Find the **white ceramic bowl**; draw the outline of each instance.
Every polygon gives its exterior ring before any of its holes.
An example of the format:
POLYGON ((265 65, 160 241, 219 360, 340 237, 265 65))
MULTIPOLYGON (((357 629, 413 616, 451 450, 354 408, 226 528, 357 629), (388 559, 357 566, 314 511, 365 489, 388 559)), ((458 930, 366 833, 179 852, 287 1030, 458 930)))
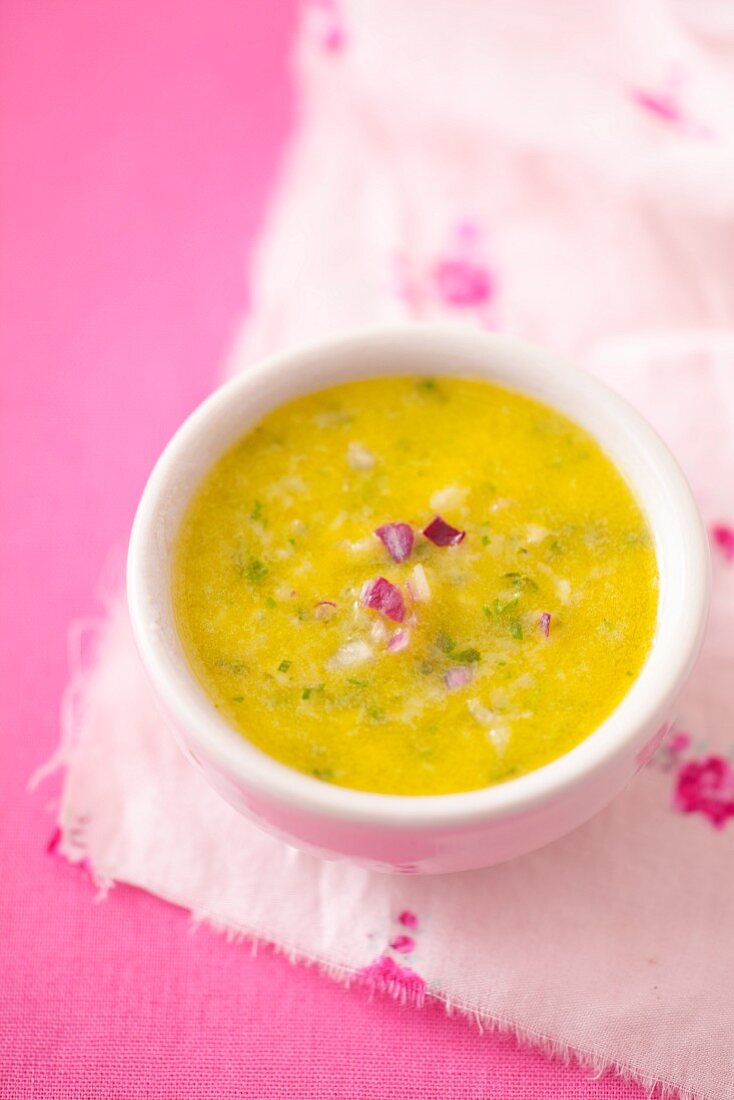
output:
POLYGON ((705 531, 689 488, 675 460, 652 429, 626 403, 593 378, 531 346, 464 327, 416 325, 369 330, 269 358, 217 390, 185 422, 162 453, 143 493, 132 531, 127 576, 130 613, 140 653, 175 735, 193 763, 231 804, 282 839, 326 858, 347 858, 377 870, 408 873, 448 872, 494 864, 543 845, 586 821, 617 794, 652 753, 670 724, 675 699, 695 660, 705 624, 709 590, 709 553, 705 531), (191 673, 175 630, 171 596, 171 555, 184 509, 204 472, 239 437, 271 409, 297 395, 351 379, 397 374, 458 375, 486 378, 541 399, 587 428, 616 463, 635 493, 653 533, 660 578, 658 621, 653 645, 642 672, 616 710, 576 748, 534 772, 496 786, 464 793, 432 796, 398 796, 361 792, 324 783, 291 769, 264 754, 225 722, 191 673))

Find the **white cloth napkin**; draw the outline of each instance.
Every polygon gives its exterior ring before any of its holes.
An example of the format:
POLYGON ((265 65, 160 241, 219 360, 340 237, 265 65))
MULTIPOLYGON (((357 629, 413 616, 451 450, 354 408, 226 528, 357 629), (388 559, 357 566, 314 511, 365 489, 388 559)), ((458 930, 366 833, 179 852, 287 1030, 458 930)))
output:
MULTIPOLYGON (((306 8, 299 50, 302 118, 253 276, 253 310, 228 369, 238 370, 263 353, 355 324, 406 317, 456 317, 533 339, 599 373, 646 413, 681 458, 709 523, 734 526, 734 10, 717 3, 620 2, 435 0, 352 0, 340 6, 322 0, 306 8)), ((135 650, 122 596, 112 598, 91 665, 77 668, 65 702, 65 789, 60 814, 61 852, 89 865, 99 883, 130 882, 184 907, 219 929, 272 942, 296 958, 318 962, 335 978, 364 980, 419 1004, 427 995, 546 1048, 687 1097, 729 1100, 734 1094, 734 847, 731 691, 734 639, 734 552, 724 528, 715 546, 714 612, 703 656, 681 706, 676 735, 610 808, 577 832, 530 856, 489 870, 431 879, 386 878, 343 864, 327 864, 290 849, 244 820, 207 787, 162 728, 135 650)))

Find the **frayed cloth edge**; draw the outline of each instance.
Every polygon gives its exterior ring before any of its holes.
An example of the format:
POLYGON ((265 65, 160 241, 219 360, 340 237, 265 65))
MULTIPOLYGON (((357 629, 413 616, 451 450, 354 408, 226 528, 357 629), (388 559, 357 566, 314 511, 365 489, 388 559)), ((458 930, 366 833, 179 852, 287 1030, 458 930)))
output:
MULTIPOLYGON (((104 900, 116 882, 141 889, 190 913, 192 931, 203 925, 233 943, 249 943, 253 956, 264 947, 286 957, 290 963, 316 969, 320 974, 348 988, 352 986, 367 989, 371 998, 377 995, 388 996, 407 1007, 420 1008, 431 1002, 443 1005, 447 1016, 460 1015, 477 1027, 481 1034, 485 1031, 511 1035, 520 1048, 539 1051, 550 1059, 582 1068, 597 1078, 613 1073, 623 1080, 641 1086, 650 1100, 707 1100, 705 1095, 642 1072, 626 1063, 577 1048, 525 1027, 506 1017, 481 1010, 436 989, 407 989, 400 982, 376 980, 362 975, 358 967, 333 962, 290 945, 277 943, 258 929, 236 925, 205 910, 199 911, 174 896, 164 895, 156 887, 115 877, 114 870, 104 871, 95 865, 81 835, 67 836, 66 805, 68 772, 82 741, 84 697, 88 682, 95 673, 109 621, 109 614, 72 622, 69 633, 70 678, 62 697, 60 744, 48 761, 37 768, 29 780, 29 790, 34 791, 44 779, 59 770, 65 770, 61 802, 57 818, 58 837, 54 839, 53 850, 71 863, 85 870, 96 889, 95 901, 104 900), (83 641, 87 635, 94 640, 94 656, 87 663, 83 654, 83 641)), ((104 600, 108 613, 113 599, 125 594, 116 586, 107 590, 104 600)))

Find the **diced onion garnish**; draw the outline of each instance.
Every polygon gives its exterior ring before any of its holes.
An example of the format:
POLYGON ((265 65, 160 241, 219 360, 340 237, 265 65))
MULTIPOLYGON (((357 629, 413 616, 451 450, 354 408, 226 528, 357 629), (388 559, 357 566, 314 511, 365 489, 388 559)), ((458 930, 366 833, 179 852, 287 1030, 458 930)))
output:
POLYGON ((402 622, 405 617, 405 603, 402 593, 399 588, 383 577, 379 577, 365 585, 362 596, 362 606, 379 612, 389 619, 396 622, 402 622))
POLYGON ((341 667, 347 667, 363 663, 373 658, 373 652, 370 646, 365 642, 361 640, 355 640, 346 643, 335 653, 328 663, 330 666, 341 667))
POLYGON ((455 545, 461 542, 465 538, 466 532, 458 529, 447 523, 440 515, 436 515, 429 525, 423 531, 424 536, 437 546, 444 547, 455 545))
POLYGON ((346 544, 351 551, 358 554, 365 554, 374 548, 373 538, 369 536, 359 540, 353 541, 346 544))
POLYGON ((565 578, 555 578, 555 585, 559 599, 564 603, 568 603, 571 595, 571 583, 565 578))
POLYGON ((369 631, 370 637, 376 644, 385 643, 389 636, 389 629, 381 619, 374 619, 369 631))
POLYGON ((498 753, 503 753, 507 746, 509 740, 510 734, 509 730, 506 725, 498 723, 487 729, 487 737, 494 746, 498 753))
POLYGON ((455 690, 466 686, 472 681, 474 672, 472 667, 468 665, 458 665, 449 669, 444 675, 444 682, 448 690, 455 690))
POLYGON ((430 600, 431 596, 431 591, 429 583, 424 567, 420 564, 416 564, 413 569, 407 582, 408 589, 413 599, 417 602, 426 602, 430 600))
POLYGON ((396 653, 406 649, 410 641, 410 634, 408 630, 398 630, 391 638, 386 648, 389 653, 396 653))
POLYGON ((472 698, 467 701, 467 708, 476 721, 486 727, 486 735, 499 753, 503 752, 509 739, 509 730, 505 724, 501 722, 495 712, 483 706, 477 698, 472 698))
POLYGON ((548 529, 542 526, 535 524, 530 524, 526 526, 525 542, 532 544, 536 544, 544 540, 549 533, 548 529))
POLYGON ((331 618, 337 609, 337 605, 334 601, 326 600, 317 602, 314 608, 314 617, 321 620, 325 620, 331 618))
POLYGON ((551 614, 547 612, 543 612, 540 617, 539 623, 542 634, 547 638, 550 632, 551 614))
POLYGON ((467 708, 472 716, 477 721, 485 725, 490 725, 495 719, 495 713, 487 708, 476 698, 470 698, 467 702, 467 708))
POLYGON ((414 543, 414 536, 412 528, 406 523, 396 522, 386 524, 376 529, 375 534, 384 544, 394 561, 401 563, 409 559, 414 543))
POLYGON ((374 455, 362 444, 358 442, 352 441, 348 445, 346 455, 348 465, 355 470, 364 471, 371 470, 375 465, 376 460, 374 455))
POLYGON ((449 511, 460 508, 467 496, 468 490, 460 486, 450 485, 433 493, 429 501, 431 508, 438 512, 445 510, 449 511))

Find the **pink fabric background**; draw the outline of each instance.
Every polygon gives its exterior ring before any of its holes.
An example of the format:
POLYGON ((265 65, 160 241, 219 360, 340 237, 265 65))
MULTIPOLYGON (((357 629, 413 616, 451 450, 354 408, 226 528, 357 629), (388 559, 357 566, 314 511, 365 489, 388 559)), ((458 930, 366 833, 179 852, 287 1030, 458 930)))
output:
POLYGON ((258 957, 205 931, 190 935, 187 916, 147 895, 120 886, 99 906, 83 874, 43 851, 53 827, 46 808, 57 787, 48 784, 30 798, 24 789, 29 775, 58 741, 58 702, 67 676, 66 633, 70 619, 98 611, 94 591, 111 543, 123 544, 138 493, 157 452, 174 427, 213 384, 246 297, 244 268, 293 111, 286 66, 296 7, 290 0, 190 2, 6 0, 0 13, 0 372, 0 594, 3 625, 0 664, 0 1097, 162 1096, 523 1098, 546 1097, 633 1100, 641 1090, 615 1080, 594 1081, 584 1072, 517 1049, 512 1038, 484 1034, 433 1006, 417 1011, 342 988, 265 951, 258 957))

